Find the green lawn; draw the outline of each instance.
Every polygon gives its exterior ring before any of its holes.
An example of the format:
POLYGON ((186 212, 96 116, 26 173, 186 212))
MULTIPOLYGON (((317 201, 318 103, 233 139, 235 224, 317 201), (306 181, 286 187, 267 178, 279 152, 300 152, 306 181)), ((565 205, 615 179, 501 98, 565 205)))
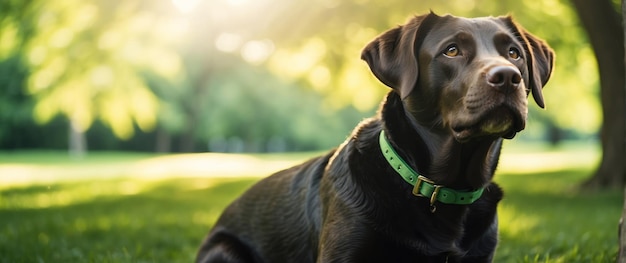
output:
MULTIPOLYGON (((115 153, 90 154, 85 160, 72 160, 63 153, 53 152, 0 152, 0 262, 191 262, 202 239, 225 206, 249 186, 270 171, 296 163, 310 155, 232 155, 210 154, 162 155, 115 153), (255 174, 253 170, 262 170, 262 174, 255 174)), ((504 154, 496 180, 504 188, 506 195, 500 206, 501 239, 495 262, 613 262, 617 252, 617 222, 621 213, 622 191, 587 192, 578 190, 576 186, 587 177, 597 161, 597 149, 581 151, 579 147, 518 149, 512 146, 513 153, 504 154)))

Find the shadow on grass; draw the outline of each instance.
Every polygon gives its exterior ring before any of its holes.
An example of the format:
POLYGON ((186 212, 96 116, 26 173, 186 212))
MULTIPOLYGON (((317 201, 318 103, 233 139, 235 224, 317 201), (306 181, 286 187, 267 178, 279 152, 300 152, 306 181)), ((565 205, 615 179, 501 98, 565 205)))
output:
MULTIPOLYGON (((225 207, 258 179, 177 178, 157 181, 149 181, 134 179, 96 180, 90 182, 64 183, 3 189, 0 194, 0 262, 191 262, 202 239, 225 207)), ((577 191, 576 186, 587 176, 588 172, 576 170, 522 175, 512 174, 497 175, 496 179, 505 191, 505 197, 500 206, 501 242, 494 262, 613 262, 617 251, 617 222, 621 211, 622 193, 618 191, 588 193, 577 191)))
POLYGON ((499 208, 501 242, 494 262, 614 262, 617 252, 617 228, 622 206, 622 191, 614 191, 593 192, 579 189, 579 184, 590 174, 586 171, 574 170, 523 175, 498 175, 497 180, 505 191, 505 197, 499 208))
POLYGON ((192 262, 198 246, 224 207, 258 179, 204 179, 186 178, 154 182, 122 180, 59 184, 3 190, 0 194, 0 262, 192 262))

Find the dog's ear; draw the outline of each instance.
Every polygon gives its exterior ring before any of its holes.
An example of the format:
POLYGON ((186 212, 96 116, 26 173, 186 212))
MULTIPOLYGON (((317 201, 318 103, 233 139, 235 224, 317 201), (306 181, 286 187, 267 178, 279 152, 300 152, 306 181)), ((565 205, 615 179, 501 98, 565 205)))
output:
POLYGON ((529 75, 529 79, 527 84, 531 90, 534 100, 541 108, 545 108, 545 103, 543 98, 542 89, 548 81, 551 75, 554 65, 555 53, 544 41, 533 35, 528 32, 516 23, 513 20, 510 16, 501 18, 513 32, 518 39, 524 46, 524 51, 526 54, 526 59, 529 75))
POLYGON ((418 53, 419 47, 430 26, 425 26, 439 17, 435 14, 431 12, 430 14, 415 17, 406 24, 387 31, 380 35, 366 46, 362 52, 361 58, 366 61, 374 75, 383 83, 397 91, 403 99, 410 94, 417 82, 419 70, 418 67, 418 53))

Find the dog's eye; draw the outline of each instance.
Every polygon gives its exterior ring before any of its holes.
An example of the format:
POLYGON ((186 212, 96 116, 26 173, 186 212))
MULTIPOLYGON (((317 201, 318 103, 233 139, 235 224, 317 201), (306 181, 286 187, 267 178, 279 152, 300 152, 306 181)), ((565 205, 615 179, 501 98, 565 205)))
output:
POLYGON ((449 46, 444 50, 443 54, 448 57, 455 57, 459 55, 460 53, 460 52, 456 44, 453 44, 449 46))
POLYGON ((520 51, 516 48, 513 47, 509 49, 508 53, 509 57, 515 60, 519 59, 521 55, 520 56, 520 51))

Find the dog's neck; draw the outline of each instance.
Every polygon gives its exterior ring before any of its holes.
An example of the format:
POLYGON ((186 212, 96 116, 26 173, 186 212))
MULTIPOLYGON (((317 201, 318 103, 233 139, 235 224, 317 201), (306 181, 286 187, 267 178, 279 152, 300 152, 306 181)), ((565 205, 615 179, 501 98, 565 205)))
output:
POLYGON ((406 110, 400 98, 395 92, 390 92, 381 112, 384 116, 385 126, 393 143, 401 156, 421 174, 429 178, 438 184, 457 189, 477 189, 485 186, 491 181, 500 151, 502 139, 484 137, 461 143, 457 141, 448 129, 434 125, 424 125, 415 120, 406 110), (392 108, 396 110, 387 110, 392 108))

